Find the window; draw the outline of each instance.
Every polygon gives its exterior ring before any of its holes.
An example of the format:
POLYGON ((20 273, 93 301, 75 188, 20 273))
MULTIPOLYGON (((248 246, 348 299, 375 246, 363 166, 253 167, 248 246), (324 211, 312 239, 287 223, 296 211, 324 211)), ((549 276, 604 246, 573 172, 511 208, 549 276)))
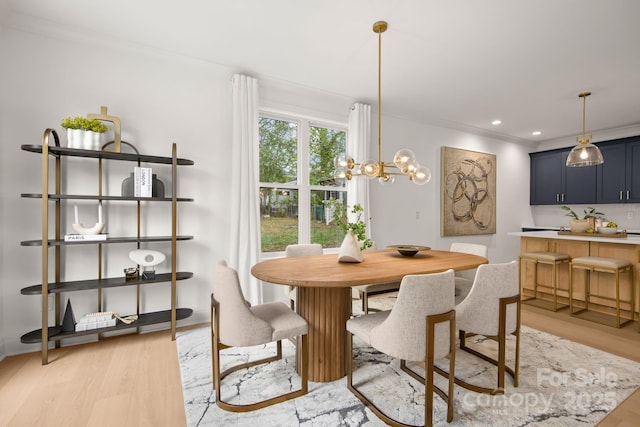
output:
POLYGON ((275 252, 284 251, 286 245, 300 243, 320 243, 324 248, 338 247, 344 237, 341 231, 331 223, 331 214, 322 202, 331 198, 341 200, 346 203, 346 185, 334 179, 335 159, 345 155, 346 139, 346 130, 344 125, 317 123, 305 118, 266 114, 260 114, 259 125, 260 199, 262 252, 275 252))

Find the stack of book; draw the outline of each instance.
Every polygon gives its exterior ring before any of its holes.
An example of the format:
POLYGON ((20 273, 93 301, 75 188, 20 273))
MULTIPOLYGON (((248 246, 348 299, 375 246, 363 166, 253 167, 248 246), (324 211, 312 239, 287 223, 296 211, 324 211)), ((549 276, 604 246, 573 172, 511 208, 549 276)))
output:
POLYGON ((86 235, 80 234, 68 234, 64 236, 64 242, 83 241, 101 241, 107 239, 107 233, 103 233, 101 234, 86 235))
POLYGON ((94 313, 90 313, 84 316, 76 323, 75 328, 75 332, 90 330, 107 327, 114 326, 116 325, 116 318, 114 312, 98 312, 94 313))
POLYGON ((152 168, 144 167, 134 167, 134 197, 152 197, 152 168))

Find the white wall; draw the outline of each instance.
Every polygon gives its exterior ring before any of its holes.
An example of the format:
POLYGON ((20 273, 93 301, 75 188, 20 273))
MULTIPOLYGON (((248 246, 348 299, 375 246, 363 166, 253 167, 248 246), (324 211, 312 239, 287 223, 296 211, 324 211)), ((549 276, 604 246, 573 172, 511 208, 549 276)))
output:
MULTIPOLYGON (((66 33, 54 38, 8 28, 2 53, 5 75, 2 81, 4 124, 1 129, 2 241, 1 301, 0 312, 7 355, 38 350, 41 346, 20 344, 20 335, 40 327, 40 297, 20 295, 20 289, 40 282, 40 248, 19 246, 21 241, 39 238, 41 206, 37 200, 21 198, 19 193, 40 193, 40 156, 20 150, 21 144, 41 144, 43 129, 53 126, 59 133, 64 144, 66 139, 59 125, 62 117, 98 113, 102 104, 109 107, 109 113, 122 119, 123 140, 133 143, 142 153, 169 156, 172 142, 177 142, 179 156, 195 160, 195 166, 179 168, 179 195, 196 199, 194 203, 180 204, 178 233, 196 236, 193 241, 179 243, 178 269, 194 272, 194 279, 178 282, 178 305, 193 308, 196 314, 184 323, 200 323, 208 320, 210 287, 216 260, 227 257, 229 220, 229 165, 231 133, 231 76, 240 70, 126 46, 84 41, 66 33)), ((261 83, 261 98, 264 105, 283 110, 299 107, 306 113, 318 118, 346 123, 349 108, 354 100, 263 79, 261 83)), ((79 172, 70 174, 63 185, 66 192, 78 194, 96 192, 95 167, 87 162, 65 159, 66 164, 79 172)), ((69 281, 97 274, 95 251, 69 248, 68 267, 63 268, 63 277, 69 281)), ((126 204, 106 203, 105 214, 108 233, 131 235, 135 219, 134 211, 126 204)), ((167 205, 151 205, 146 210, 150 213, 145 232, 152 234, 170 234, 170 216, 167 205)), ((143 286, 143 310, 168 309, 169 284, 143 286)), ((133 288, 106 290, 107 308, 126 314, 134 309, 133 288)), ((107 275, 122 275, 122 267, 131 266, 126 245, 108 245, 107 275)), ((132 165, 107 161, 108 174, 107 193, 118 194, 121 182, 130 172, 132 165)), ((95 291, 64 294, 72 301, 76 317, 95 309, 95 291)), ((95 204, 79 202, 80 214, 88 224, 95 216, 95 204)), ((69 228, 71 209, 63 212, 63 232, 69 228)), ((168 183, 168 170, 158 166, 154 171, 168 183)), ((153 248, 161 251, 169 245, 153 244, 153 248)))
MULTIPOLYGON (((20 295, 20 288, 40 282, 40 248, 20 247, 20 241, 39 238, 41 204, 37 200, 20 198, 22 192, 40 193, 40 156, 20 150, 20 144, 41 144, 43 130, 50 126, 61 132, 59 124, 64 116, 98 113, 101 105, 109 106, 109 113, 121 117, 123 139, 132 143, 143 153, 171 156, 171 143, 177 142, 179 156, 195 160, 195 166, 180 168, 179 193, 185 197, 193 197, 197 202, 179 205, 179 233, 194 235, 194 241, 179 243, 178 265, 180 270, 194 271, 194 279, 178 282, 178 305, 195 308, 196 314, 190 322, 207 321, 209 297, 214 261, 227 255, 229 218, 227 206, 230 146, 230 79, 233 71, 224 67, 132 48, 109 46, 69 39, 57 39, 14 30, 5 30, 6 44, 3 51, 3 98, 4 122, 2 136, 2 313, 7 354, 39 350, 39 345, 22 345, 19 338, 23 333, 40 327, 40 302, 38 297, 20 295)), ((133 235, 134 208, 127 204, 107 203, 105 215, 108 233, 133 235)), ((76 165, 82 173, 70 175, 64 186, 69 193, 96 192, 95 166, 87 167, 88 163, 64 159, 68 165, 76 165)), ((67 280, 95 275, 97 270, 94 251, 69 250, 74 266, 62 269, 67 280)), ((168 309, 169 284, 142 286, 143 310, 168 309)), ((155 204, 150 207, 150 221, 145 226, 150 234, 171 234, 169 204, 155 204)), ((106 290, 107 307, 125 314, 134 311, 135 288, 106 290)), ((108 245, 107 275, 122 275, 122 268, 132 264, 127 255, 131 248, 126 245, 108 245)), ((71 299, 76 316, 95 310, 95 290, 67 294, 71 299)), ((120 183, 128 174, 134 164, 109 163, 108 191, 119 194, 120 183)), ((79 203, 82 215, 95 217, 95 204, 79 203)), ((168 168, 156 167, 160 177, 168 176, 168 168)), ((69 228, 69 221, 63 216, 63 231, 69 228)), ((161 251, 169 246, 159 244, 152 247, 161 251)), ((158 267, 158 271, 168 271, 168 264, 158 267)))
MULTIPOLYGON (((97 112, 102 104, 122 120, 123 139, 136 145, 142 153, 170 156, 170 143, 177 142, 179 156, 195 160, 195 166, 179 168, 179 195, 194 198, 195 202, 179 206, 179 233, 195 235, 195 240, 179 243, 178 269, 194 272, 194 278, 178 283, 178 306, 194 308, 195 314, 183 324, 206 322, 209 314, 208 302, 215 260, 227 257, 229 214, 229 173, 231 105, 230 78, 236 72, 249 72, 128 46, 85 40, 66 34, 41 36, 33 32, 5 28, 3 58, 0 179, 2 201, 0 315, 3 326, 0 342, 4 339, 7 355, 40 350, 40 345, 21 345, 19 336, 40 326, 40 297, 20 295, 20 289, 40 282, 40 248, 19 246, 22 240, 39 238, 41 206, 37 200, 20 198, 22 192, 40 193, 40 156, 20 150, 21 144, 40 144, 43 130, 48 126, 59 130, 62 117, 97 112)), ((532 220, 528 204, 529 160, 524 146, 390 117, 383 117, 383 156, 389 159, 399 147, 412 147, 421 161, 432 169, 433 180, 422 188, 400 179, 391 188, 372 184, 372 210, 374 237, 380 247, 395 243, 418 243, 445 250, 454 238, 440 238, 440 146, 452 146, 497 154, 498 171, 497 234, 458 239, 488 244, 491 262, 512 260, 518 253, 518 240, 505 234, 532 220)), ((346 122, 349 108, 355 100, 258 77, 262 106, 285 111, 295 109, 321 119, 346 122)), ((69 257, 62 274, 69 280, 96 275, 95 252, 68 249, 69 257)), ((96 192, 95 169, 83 162, 64 159, 77 173, 70 174, 64 185, 68 193, 96 192)), ((129 233, 135 215, 127 204, 106 203, 105 216, 109 233, 129 233)), ((169 284, 143 286, 143 310, 168 309, 169 284)), ((169 216, 166 206, 150 205, 146 233, 169 234, 169 216)), ((133 308, 133 289, 106 290, 107 307, 128 315, 133 308)), ((108 245, 107 275, 122 275, 122 268, 130 265, 127 254, 131 247, 108 245)), ((76 316, 95 309, 95 292, 66 293, 72 302, 76 316)), ((116 194, 130 169, 127 165, 109 163, 107 191, 116 194)), ((90 222, 96 204, 79 203, 81 214, 90 222)), ((278 299, 282 294, 271 289, 264 293, 278 299)), ((62 216, 66 228, 70 225, 68 209, 62 216)), ((375 118, 372 152, 376 152, 375 118)), ((168 172, 156 167, 161 179, 168 172)), ((154 249, 162 250, 167 246, 153 245, 154 249)))
POLYGON ((373 237, 380 248, 390 244, 417 244, 439 249, 448 249, 453 241, 462 241, 484 244, 489 247, 489 258, 491 262, 505 262, 515 259, 519 251, 519 240, 506 234, 511 231, 519 230, 523 222, 531 221, 528 203, 529 197, 529 160, 527 147, 482 136, 417 123, 395 118, 382 116, 382 152, 383 160, 391 161, 396 150, 404 147, 413 149, 420 164, 428 167, 432 173, 432 180, 424 186, 417 186, 402 177, 396 177, 396 182, 390 186, 384 186, 372 181, 371 188, 373 237), (442 146, 454 147, 495 154, 497 166, 496 234, 450 237, 440 237, 440 201, 441 183, 440 152, 442 146))
MULTIPOLYGON (((4 280, 1 271, 4 270, 4 245, 0 245, 0 361, 6 356, 6 349, 4 337, 5 335, 5 327, 7 320, 4 315, 4 310, 1 308, 4 306, 3 297, 4 280)), ((4 117, 5 108, 4 103, 0 103, 0 158, 5 159, 4 144, 5 139, 4 135, 5 123, 4 117)), ((5 242, 4 229, 4 218, 3 214, 4 210, 6 196, 4 191, 0 191, 0 242, 5 242)), ((6 3, 2 0, 0 3, 0 53, 4 52, 4 43, 5 37, 4 28, 1 22, 3 22, 2 17, 6 10, 6 3)), ((0 67, 0 87, 2 89, 5 85, 1 83, 6 81, 4 67, 0 67)), ((0 173, 0 189, 4 190, 4 173, 0 173)))

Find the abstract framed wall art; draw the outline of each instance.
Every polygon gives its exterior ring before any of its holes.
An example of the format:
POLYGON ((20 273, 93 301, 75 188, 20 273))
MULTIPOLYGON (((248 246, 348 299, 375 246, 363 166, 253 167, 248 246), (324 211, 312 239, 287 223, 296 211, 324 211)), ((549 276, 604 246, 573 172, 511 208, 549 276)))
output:
POLYGON ((441 237, 496 233, 496 155, 442 146, 441 154, 441 237))

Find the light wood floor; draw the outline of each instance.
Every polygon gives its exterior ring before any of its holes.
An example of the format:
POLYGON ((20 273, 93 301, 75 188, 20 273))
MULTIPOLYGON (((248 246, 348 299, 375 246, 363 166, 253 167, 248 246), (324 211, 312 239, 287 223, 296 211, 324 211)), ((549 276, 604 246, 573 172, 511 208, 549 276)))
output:
MULTIPOLYGON (((50 351, 50 364, 41 366, 39 352, 9 357, 0 363, 0 426, 22 427, 57 426, 154 426, 180 427, 186 425, 175 341, 171 341, 167 331, 138 335, 129 335, 101 340, 95 343, 63 348, 50 351)), ((620 330, 573 318, 565 312, 554 313, 523 305, 523 324, 640 362, 640 336, 637 322, 620 330)), ((602 421, 599 426, 637 426, 640 419, 640 390, 636 392, 602 421)))

